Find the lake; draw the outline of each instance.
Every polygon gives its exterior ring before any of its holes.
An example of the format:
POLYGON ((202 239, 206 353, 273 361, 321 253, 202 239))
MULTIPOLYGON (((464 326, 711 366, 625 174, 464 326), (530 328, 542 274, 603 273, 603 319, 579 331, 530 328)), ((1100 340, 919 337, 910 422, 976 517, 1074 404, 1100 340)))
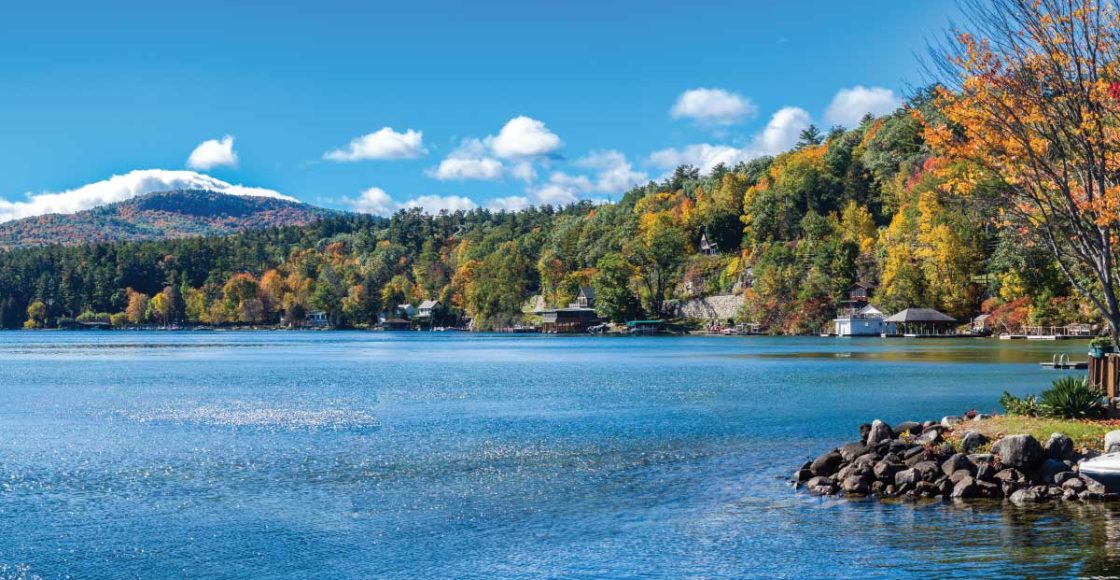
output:
POLYGON ((1057 375, 1036 365, 1060 350, 1084 360, 1085 343, 1012 341, 729 337, 630 338, 351 332, 0 332, 0 577, 383 578, 677 578, 685 577, 892 578, 1106 575, 1120 571, 1120 513, 1104 505, 1025 509, 822 499, 795 492, 786 481, 801 461, 858 436, 859 422, 938 418, 968 410, 995 411, 1004 388, 1018 394, 1041 391, 1057 375))

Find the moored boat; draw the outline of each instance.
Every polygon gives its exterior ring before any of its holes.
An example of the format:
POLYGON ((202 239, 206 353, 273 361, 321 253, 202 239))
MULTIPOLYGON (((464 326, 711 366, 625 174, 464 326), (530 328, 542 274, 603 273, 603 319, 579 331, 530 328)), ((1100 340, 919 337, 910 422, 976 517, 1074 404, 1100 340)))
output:
POLYGON ((1082 476, 1087 477, 1102 484, 1109 493, 1120 493, 1120 453, 1110 453, 1082 462, 1079 467, 1079 471, 1082 476))

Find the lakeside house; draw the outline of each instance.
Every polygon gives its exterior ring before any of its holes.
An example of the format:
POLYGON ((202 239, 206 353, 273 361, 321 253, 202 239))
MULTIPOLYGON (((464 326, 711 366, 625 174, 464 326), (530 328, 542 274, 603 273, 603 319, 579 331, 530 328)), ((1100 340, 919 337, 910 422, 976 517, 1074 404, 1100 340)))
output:
POLYGON ((931 336, 952 336, 957 334, 956 329, 958 320, 931 308, 908 308, 884 319, 884 323, 894 325, 896 332, 883 334, 899 334, 918 337, 931 336))
POLYGON ((571 303, 565 308, 556 308, 544 309, 540 311, 541 321, 541 331, 545 333, 573 333, 586 332, 588 328, 601 322, 594 308, 595 293, 593 287, 581 286, 575 301, 571 303))
POLYGON ((431 319, 434 313, 439 308, 439 302, 435 300, 424 300, 419 306, 417 310, 416 317, 420 318, 431 319))
POLYGON ((308 313, 306 317, 306 325, 313 327, 324 327, 329 325, 329 320, 327 312, 320 310, 316 310, 308 313))
POLYGON ((398 304, 396 307, 396 315, 401 318, 410 319, 416 315, 416 309, 410 302, 405 304, 398 304))
POLYGON ((883 334, 896 334, 895 324, 885 322, 886 315, 873 305, 868 304, 858 309, 848 309, 842 312, 834 321, 834 334, 841 337, 852 336, 879 336, 883 334))

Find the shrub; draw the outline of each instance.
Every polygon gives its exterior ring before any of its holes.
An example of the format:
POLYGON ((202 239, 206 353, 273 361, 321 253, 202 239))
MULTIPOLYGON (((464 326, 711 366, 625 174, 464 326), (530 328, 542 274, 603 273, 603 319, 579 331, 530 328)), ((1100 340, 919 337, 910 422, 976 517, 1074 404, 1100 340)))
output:
POLYGON ((1021 398, 1015 396, 1006 391, 1004 391, 1000 399, 1000 404, 1004 409, 1008 415, 1017 416, 1037 416, 1040 410, 1036 396, 1031 395, 1021 398))
POLYGON ((1039 407, 1043 414, 1050 417, 1073 419, 1099 417, 1104 409, 1101 392, 1096 388, 1090 385, 1087 378, 1080 378, 1068 376, 1054 381, 1052 387, 1042 393, 1039 403, 1039 407))
POLYGON ((1113 340, 1108 336, 1097 336, 1090 340, 1089 345, 1092 348, 1103 348, 1110 347, 1114 346, 1113 340))

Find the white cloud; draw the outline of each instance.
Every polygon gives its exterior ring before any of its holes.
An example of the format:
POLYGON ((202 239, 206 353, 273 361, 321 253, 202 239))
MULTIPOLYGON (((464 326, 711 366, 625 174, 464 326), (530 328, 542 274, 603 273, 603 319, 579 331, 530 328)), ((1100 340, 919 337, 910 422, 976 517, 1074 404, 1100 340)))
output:
POLYGON ((750 157, 757 157, 761 155, 774 155, 790 149, 797 143, 801 132, 811 124, 809 113, 803 109, 795 107, 785 107, 775 113, 761 134, 756 136, 753 143, 753 148, 758 152, 750 157))
POLYGON ((269 197, 294 201, 298 200, 269 189, 230 184, 207 175, 185 170, 148 169, 144 170, 135 170, 123 175, 114 175, 108 179, 61 192, 32 194, 28 192, 26 201, 8 201, 0 198, 0 222, 51 213, 73 213, 106 204, 118 202, 149 193, 185 189, 203 189, 232 195, 269 197))
POLYGON ((336 149, 324 153, 323 158, 331 161, 348 162, 367 160, 414 159, 426 154, 427 150, 423 148, 422 132, 409 129, 400 134, 390 127, 385 127, 375 132, 367 134, 352 140, 346 149, 336 149))
POLYGON ((731 125, 757 114, 757 108, 749 99, 738 94, 715 88, 699 88, 686 91, 681 94, 671 110, 672 118, 690 118, 703 124, 718 125, 731 125))
POLYGON ((869 113, 876 116, 892 112, 900 106, 902 102, 890 89, 879 87, 866 87, 858 86, 842 89, 836 93, 825 112, 825 118, 829 123, 852 127, 857 126, 864 115, 869 113))
POLYGON ((671 169, 681 165, 690 165, 697 168, 702 172, 707 172, 720 163, 730 166, 749 159, 753 153, 747 150, 725 145, 715 145, 704 143, 690 145, 682 149, 670 148, 657 151, 651 154, 649 160, 651 164, 667 169, 671 169))
POLYGON ((207 140, 198 145, 190 154, 186 165, 192 169, 207 170, 219 166, 228 166, 235 167, 239 161, 238 156, 233 148, 234 138, 227 134, 220 140, 215 139, 207 140))
POLYGON ((537 176, 536 171, 532 163, 528 161, 523 161, 514 165, 510 171, 511 176, 526 182, 531 182, 535 180, 537 176))
POLYGON ((467 197, 457 196, 422 195, 402 202, 398 202, 382 189, 377 187, 372 187, 362 192, 356 199, 342 198, 342 203, 349 206, 355 211, 383 216, 390 216, 400 209, 406 209, 418 207, 428 213, 435 214, 442 210, 453 212, 461 210, 468 211, 479 207, 474 201, 467 197))
POLYGON ((468 197, 456 196, 423 195, 409 200, 403 203, 401 207, 408 208, 418 207, 423 209, 428 213, 435 214, 442 210, 453 212, 461 210, 464 211, 469 211, 478 207, 476 203, 468 197))
POLYGON ((576 165, 598 171, 594 184, 594 190, 603 193, 621 193, 636 185, 644 183, 648 180, 648 175, 640 171, 635 171, 632 165, 621 152, 614 150, 607 150, 603 151, 594 151, 576 162, 576 165))
POLYGON ((438 167, 428 174, 442 181, 453 180, 478 180, 491 181, 500 179, 503 174, 503 165, 498 160, 486 157, 448 157, 441 161, 438 167))
POLYGON ((589 192, 594 188, 591 182, 587 177, 580 175, 573 176, 557 170, 550 175, 549 181, 536 188, 531 190, 534 202, 539 205, 550 205, 557 206, 571 204, 580 201, 581 195, 589 192))
POLYGON ((776 112, 762 131, 754 136, 749 145, 741 148, 728 145, 716 145, 705 143, 689 145, 683 148, 669 148, 653 152, 648 159, 651 164, 666 169, 671 169, 681 165, 691 165, 706 173, 720 163, 730 166, 766 155, 774 155, 789 150, 797 143, 801 131, 809 126, 811 122, 808 112, 796 107, 785 107, 776 112))
POLYGON ((486 207, 490 209, 495 210, 514 212, 523 210, 529 208, 532 204, 528 197, 520 196, 510 196, 508 197, 503 197, 490 200, 486 203, 486 207))
POLYGON ((562 146, 562 142, 558 136, 547 128, 543 122, 526 116, 519 116, 512 119, 505 124, 497 136, 488 137, 486 142, 495 156, 502 158, 511 158, 540 156, 552 153, 562 146))

